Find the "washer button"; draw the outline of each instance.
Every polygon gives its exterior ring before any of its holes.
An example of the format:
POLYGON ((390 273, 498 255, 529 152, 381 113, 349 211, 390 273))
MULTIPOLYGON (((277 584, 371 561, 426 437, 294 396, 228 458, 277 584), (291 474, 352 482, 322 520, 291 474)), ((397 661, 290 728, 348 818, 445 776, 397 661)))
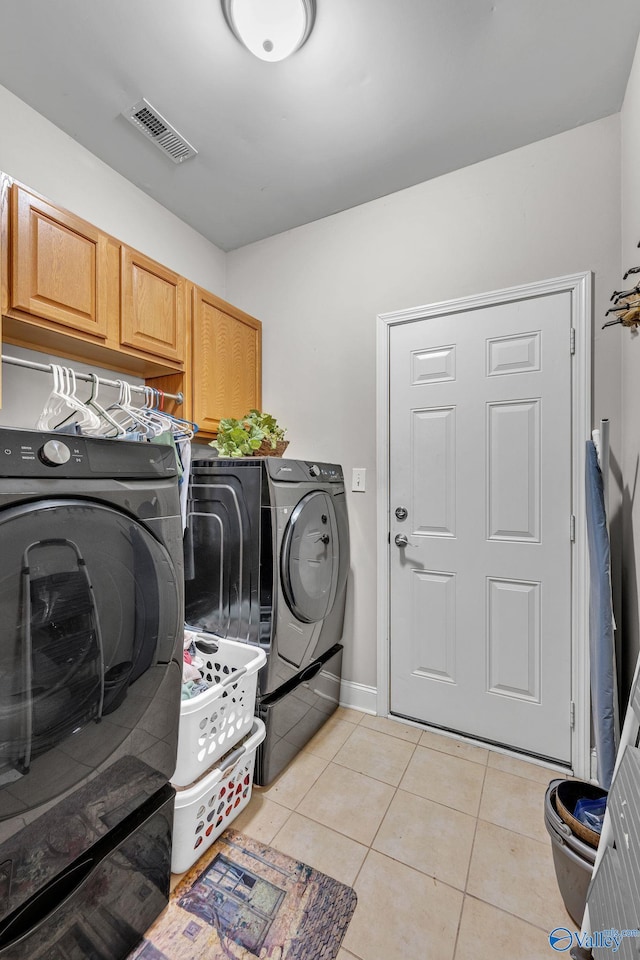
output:
POLYGON ((310 466, 309 471, 311 476, 313 477, 317 477, 320 475, 321 471, 319 466, 315 464, 314 464, 310 466))
POLYGON ((40 459, 46 464, 52 466, 57 466, 62 465, 68 462, 71 456, 69 448, 62 441, 56 440, 48 440, 43 446, 39 452, 40 459))

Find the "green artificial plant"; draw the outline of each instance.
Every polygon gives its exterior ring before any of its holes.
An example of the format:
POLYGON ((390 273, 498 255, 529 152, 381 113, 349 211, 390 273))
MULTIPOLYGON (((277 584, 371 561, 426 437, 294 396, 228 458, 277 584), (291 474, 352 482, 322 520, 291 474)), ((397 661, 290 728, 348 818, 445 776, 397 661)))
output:
POLYGON ((209 444, 219 451, 220 456, 234 458, 253 455, 255 451, 259 449, 264 441, 268 442, 274 451, 278 442, 283 440, 286 432, 277 422, 272 415, 252 409, 248 414, 240 419, 230 418, 221 418, 216 439, 209 444))

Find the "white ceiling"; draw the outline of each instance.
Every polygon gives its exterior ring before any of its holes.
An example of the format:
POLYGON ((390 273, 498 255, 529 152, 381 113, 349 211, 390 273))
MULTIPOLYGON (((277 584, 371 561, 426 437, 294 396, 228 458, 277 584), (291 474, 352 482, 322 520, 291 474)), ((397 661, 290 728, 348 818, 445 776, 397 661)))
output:
POLYGON ((266 64, 250 55, 229 32, 218 0, 2 0, 0 7, 0 83, 221 248, 227 251, 619 111, 640 29, 639 0, 319 0, 315 29, 304 47, 287 61, 266 64), (143 96, 200 151, 196 157, 177 166, 121 116, 143 96))

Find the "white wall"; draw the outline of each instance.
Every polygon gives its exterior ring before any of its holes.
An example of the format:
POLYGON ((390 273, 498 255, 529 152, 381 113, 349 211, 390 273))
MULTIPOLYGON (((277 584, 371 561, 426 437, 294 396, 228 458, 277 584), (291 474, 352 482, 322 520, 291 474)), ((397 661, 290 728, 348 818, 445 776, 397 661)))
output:
POLYGON ((619 453, 620 438, 619 335, 599 329, 609 295, 620 270, 620 126, 616 115, 230 253, 227 258, 227 299, 264 321, 264 406, 289 427, 290 456, 341 462, 349 479, 354 466, 367 468, 367 491, 348 495, 352 543, 352 584, 347 623, 344 677, 369 687, 376 684, 375 338, 377 314, 592 269, 596 276, 594 364, 595 417, 610 416, 612 423, 612 450, 619 453))
MULTIPOLYGON (((640 620, 638 609, 640 586, 640 562, 637 555, 640 547, 640 335, 616 328, 622 344, 623 392, 623 454, 622 458, 623 494, 622 528, 623 532, 623 644, 622 657, 625 669, 626 686, 630 683, 640 645, 640 620)), ((622 174, 622 261, 617 283, 621 283, 622 274, 630 267, 640 265, 640 251, 637 246, 640 236, 640 44, 629 79, 621 116, 622 174)), ((630 286, 639 279, 632 276, 630 286)))
POLYGON ((0 86, 0 170, 124 242, 218 295, 225 298, 225 253, 109 167, 67 135, 4 88, 0 86))

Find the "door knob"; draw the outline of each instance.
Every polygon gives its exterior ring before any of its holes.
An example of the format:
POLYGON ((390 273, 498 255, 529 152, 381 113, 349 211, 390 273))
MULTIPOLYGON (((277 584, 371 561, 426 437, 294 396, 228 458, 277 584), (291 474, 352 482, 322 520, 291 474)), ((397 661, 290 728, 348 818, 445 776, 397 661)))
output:
POLYGON ((408 547, 409 543, 408 537, 402 534, 397 534, 394 539, 395 539, 395 543, 398 547, 403 548, 408 547))

